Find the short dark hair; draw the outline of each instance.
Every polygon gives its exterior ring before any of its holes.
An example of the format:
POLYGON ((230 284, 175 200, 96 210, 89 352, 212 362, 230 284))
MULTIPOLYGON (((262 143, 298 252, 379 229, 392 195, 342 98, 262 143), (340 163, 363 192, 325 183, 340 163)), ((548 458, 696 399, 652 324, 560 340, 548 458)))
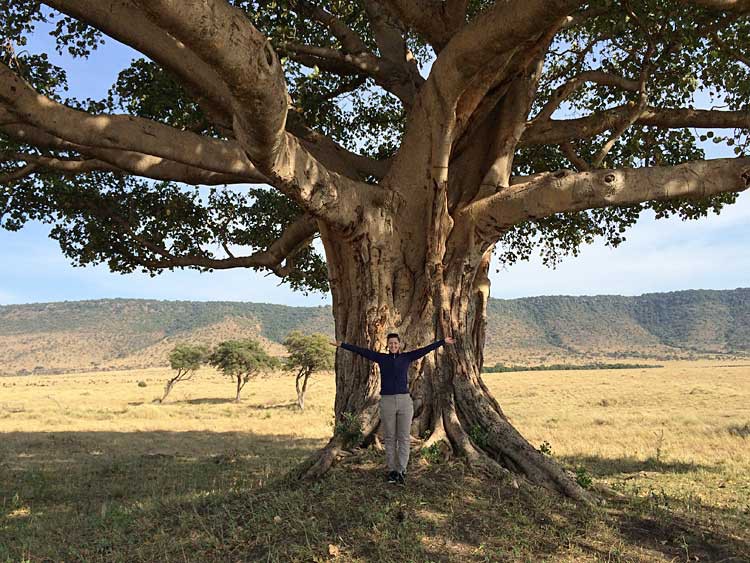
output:
POLYGON ((398 334, 396 333, 389 333, 387 336, 387 340, 391 339, 392 338, 396 338, 400 343, 400 338, 398 334))

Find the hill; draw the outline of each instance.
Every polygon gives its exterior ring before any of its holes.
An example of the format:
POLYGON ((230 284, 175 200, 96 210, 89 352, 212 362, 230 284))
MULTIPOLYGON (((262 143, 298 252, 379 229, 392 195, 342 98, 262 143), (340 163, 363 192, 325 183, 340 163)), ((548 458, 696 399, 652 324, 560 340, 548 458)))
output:
MULTIPOLYGON (((77 370, 139 368, 166 365, 167 354, 177 341, 214 343, 230 338, 250 336, 261 339, 273 354, 282 354, 281 341, 290 330, 334 334, 330 307, 292 307, 268 304, 227 302, 197 302, 115 299, 103 300, 0 306, 0 374, 41 373, 77 370)), ((750 354, 750 288, 723 291, 699 290, 648 294, 636 297, 608 296, 579 297, 551 296, 507 300, 491 299, 488 305, 486 363, 503 362, 529 365, 555 361, 582 362, 594 359, 631 358, 671 359, 750 354)), ((405 334, 407 346, 413 347, 423 343, 410 343, 405 334)))

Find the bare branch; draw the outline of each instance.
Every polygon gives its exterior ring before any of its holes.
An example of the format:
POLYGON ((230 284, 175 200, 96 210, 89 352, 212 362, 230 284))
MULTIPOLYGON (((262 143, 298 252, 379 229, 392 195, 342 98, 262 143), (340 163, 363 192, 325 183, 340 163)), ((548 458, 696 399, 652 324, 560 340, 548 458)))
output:
POLYGON ((5 185, 10 184, 27 177, 34 173, 38 169, 39 165, 35 163, 30 163, 4 174, 0 174, 0 185, 5 185))
MULTIPOLYGON (((643 113, 647 106, 648 100, 647 82, 650 71, 650 60, 655 48, 653 42, 649 41, 649 46, 643 58, 643 62, 640 77, 638 89, 639 94, 638 103, 634 105, 633 109, 628 115, 623 117, 622 121, 612 130, 610 136, 597 154, 592 159, 592 168, 599 168, 602 164, 606 156, 613 147, 616 142, 624 133, 643 113)), ((632 12, 631 13, 636 20, 639 21, 632 12)))
POLYGON ((578 172, 563 171, 539 174, 524 183, 514 185, 502 192, 475 203, 465 209, 465 213, 475 221, 477 228, 487 240, 497 240, 498 235, 511 226, 530 219, 538 219, 557 214, 604 207, 633 205, 654 200, 666 200, 682 198, 705 198, 716 194, 745 191, 750 185, 750 158, 738 158, 690 162, 672 167, 656 167, 578 172))
POLYGON ((317 222, 309 215, 305 214, 287 226, 282 235, 265 250, 258 251, 249 256, 234 257, 227 249, 229 258, 213 258, 201 255, 191 254, 176 255, 168 249, 152 241, 135 231, 127 219, 110 209, 99 206, 87 205, 88 209, 95 214, 112 220, 130 240, 136 243, 143 249, 161 257, 156 259, 130 254, 130 258, 145 267, 155 269, 181 267, 196 267, 208 269, 223 269, 257 267, 267 268, 282 277, 290 273, 292 267, 290 261, 301 248, 307 245, 318 230, 317 222))
MULTIPOLYGON (((524 146, 547 144, 560 144, 569 140, 590 138, 615 127, 632 108, 626 104, 581 118, 566 120, 551 120, 531 123, 522 136, 520 144, 524 146)), ((633 124, 666 128, 750 128, 750 110, 732 111, 682 109, 666 109, 647 107, 633 124)))
POLYGON ((745 56, 729 46, 728 44, 721 39, 715 31, 712 31, 710 34, 712 41, 722 50, 728 54, 732 57, 741 62, 750 69, 750 57, 745 56))
POLYGON ((539 120, 543 121, 549 119, 562 103, 567 99, 586 82, 592 82, 604 86, 609 86, 635 92, 639 90, 639 82, 635 80, 630 80, 613 74, 600 71, 587 71, 581 73, 556 89, 551 96, 549 101, 545 105, 533 119, 532 121, 539 120))
POLYGON ((346 52, 354 54, 369 53, 370 51, 360 36, 334 15, 324 9, 305 0, 292 0, 291 4, 294 9, 299 12, 304 12, 319 22, 327 26, 339 41, 346 52))
POLYGON ((358 74, 372 77, 377 84, 398 97, 406 107, 411 107, 417 89, 424 81, 423 77, 409 71, 408 67, 397 64, 369 53, 352 54, 328 48, 284 42, 279 45, 279 51, 300 63, 311 68, 316 66, 339 75, 346 75, 358 74))
POLYGON ((24 162, 35 165, 37 169, 42 169, 56 171, 66 175, 72 175, 96 171, 121 171, 121 170, 105 162, 94 159, 82 159, 60 158, 39 155, 19 153, 0 153, 0 160, 16 162, 24 162))
POLYGON ((578 155, 575 149, 570 141, 566 141, 562 143, 561 142, 560 147, 563 153, 570 162, 580 171, 586 171, 591 169, 591 165, 578 155))

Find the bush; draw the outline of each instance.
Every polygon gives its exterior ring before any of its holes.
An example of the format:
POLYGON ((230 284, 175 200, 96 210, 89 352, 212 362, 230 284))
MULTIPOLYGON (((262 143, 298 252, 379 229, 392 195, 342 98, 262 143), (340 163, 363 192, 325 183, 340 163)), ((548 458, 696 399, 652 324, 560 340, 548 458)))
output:
POLYGON ((488 438, 489 436, 486 430, 479 425, 475 425, 471 427, 469 432, 469 436, 472 442, 482 449, 486 448, 488 443, 488 438))
POLYGON ((426 448, 422 448, 421 452, 422 458, 426 460, 430 464, 436 464, 440 463, 443 459, 443 453, 440 446, 440 442, 437 442, 426 448))
POLYGON ((353 413, 344 412, 335 427, 335 434, 341 436, 344 442, 345 447, 350 447, 358 444, 362 441, 363 437, 361 422, 357 416, 353 413))
POLYGON ((593 483, 592 477, 586 468, 582 466, 578 466, 575 471, 576 477, 576 483, 584 489, 590 488, 593 483))

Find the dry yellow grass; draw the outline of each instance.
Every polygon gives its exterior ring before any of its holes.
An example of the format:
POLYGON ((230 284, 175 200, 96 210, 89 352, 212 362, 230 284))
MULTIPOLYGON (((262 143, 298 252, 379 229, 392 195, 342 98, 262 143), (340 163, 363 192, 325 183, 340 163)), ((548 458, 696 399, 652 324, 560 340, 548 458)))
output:
POLYGON ((750 542, 740 522, 750 511, 750 364, 706 361, 671 363, 660 369, 489 373, 484 379, 518 429, 536 446, 548 442, 555 457, 570 467, 582 466, 599 483, 615 488, 629 500, 624 516, 556 511, 558 502, 528 508, 522 499, 466 476, 458 466, 432 467, 414 456, 417 485, 402 498, 380 490, 381 454, 372 453, 310 491, 266 487, 269 478, 282 473, 331 436, 334 384, 332 373, 316 375, 303 413, 295 406, 293 377, 279 374, 248 382, 241 403, 233 403, 233 383, 210 369, 201 370, 192 381, 178 384, 164 405, 154 404, 171 370, 166 369, 0 378, 0 468, 9 478, 0 490, 0 536, 6 531, 19 542, 0 546, 0 555, 63 558, 79 552, 97 560, 147 560, 161 551, 180 561, 186 545, 195 551, 189 560, 218 560, 249 541, 270 560, 310 560, 310 554, 324 554, 332 538, 351 543, 351 561, 426 557, 439 546, 464 546, 445 560, 509 560, 529 560, 530 554, 545 552, 551 561, 669 561, 684 548, 711 560, 709 555, 746 553, 750 542), (647 522, 680 520, 681 524, 642 537, 629 519, 638 517, 647 522), (412 509, 413 524, 401 528, 391 517, 412 509), (230 537, 223 521, 228 510, 239 521, 230 537), (514 529, 510 536, 487 524, 497 518, 514 529), (67 529, 65 543, 54 544, 57 530, 67 529), (539 513, 551 523, 540 529, 534 521, 539 513), (700 539, 709 527, 718 544, 700 539), (279 513, 292 529, 276 529, 279 513), (387 546, 368 552, 372 540, 387 546), (102 545, 101 534, 115 534, 102 545), (338 529, 351 526, 350 537, 338 529), (320 524, 305 520, 312 513, 320 524), (720 543, 732 542, 723 552, 720 543))

